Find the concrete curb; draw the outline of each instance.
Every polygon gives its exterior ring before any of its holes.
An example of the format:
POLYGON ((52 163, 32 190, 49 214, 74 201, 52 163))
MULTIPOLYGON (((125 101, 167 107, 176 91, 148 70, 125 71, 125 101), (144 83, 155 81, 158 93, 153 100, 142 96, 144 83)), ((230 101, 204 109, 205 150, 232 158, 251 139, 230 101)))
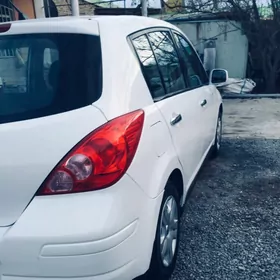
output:
POLYGON ((222 94, 222 98, 225 99, 248 99, 265 98, 274 98, 272 99, 280 98, 280 94, 222 94))

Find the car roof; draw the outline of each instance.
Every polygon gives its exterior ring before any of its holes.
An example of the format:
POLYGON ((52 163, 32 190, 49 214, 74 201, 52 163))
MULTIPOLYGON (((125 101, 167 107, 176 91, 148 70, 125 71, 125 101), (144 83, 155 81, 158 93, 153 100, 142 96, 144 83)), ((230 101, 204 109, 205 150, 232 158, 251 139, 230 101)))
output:
POLYGON ((172 28, 178 30, 179 32, 179 29, 175 26, 165 21, 149 17, 137 16, 101 16, 96 18, 96 19, 100 24, 101 25, 105 22, 107 26, 109 25, 113 25, 119 27, 119 32, 125 37, 131 34, 140 30, 149 28, 158 27, 172 28))
POLYGON ((126 36, 130 34, 139 30, 151 27, 169 27, 177 28, 172 25, 164 21, 148 17, 136 16, 81 16, 77 17, 71 16, 66 17, 47 18, 39 19, 30 19, 21 21, 17 21, 11 22, 11 27, 12 33, 19 33, 46 32, 46 31, 51 32, 59 33, 60 32, 66 32, 70 30, 75 33, 80 31, 83 33, 98 33, 98 28, 95 30, 86 27, 93 24, 85 24, 86 22, 91 21, 91 23, 99 23, 95 26, 107 27, 114 26, 114 30, 118 29, 122 35, 126 36))
POLYGON ((106 22, 106 24, 111 24, 123 26, 128 26, 131 30, 133 33, 134 31, 149 27, 175 27, 169 23, 168 22, 153 18, 149 17, 137 16, 96 16, 95 19, 101 24, 106 22))

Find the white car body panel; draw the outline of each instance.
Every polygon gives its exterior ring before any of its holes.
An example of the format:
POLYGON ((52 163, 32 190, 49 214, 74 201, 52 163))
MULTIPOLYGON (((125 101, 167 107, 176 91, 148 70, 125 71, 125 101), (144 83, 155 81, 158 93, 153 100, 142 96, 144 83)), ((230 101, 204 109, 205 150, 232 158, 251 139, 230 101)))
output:
POLYGON ((0 125, 0 153, 3 159, 0 163, 0 226, 7 226, 13 224, 20 216, 46 177, 64 156, 83 138, 97 127, 103 124, 107 121, 103 114, 99 110, 93 106, 88 106, 80 109, 61 114, 35 119, 20 122, 10 123, 0 125), (85 121, 85 116, 93 120, 90 122, 85 121))
POLYGON ((188 183, 192 175, 195 171, 202 157, 202 141, 201 137, 205 135, 201 133, 205 127, 205 125, 202 121, 202 109, 200 105, 200 99, 203 98, 201 89, 194 89, 174 96, 157 103, 158 108, 162 113, 165 119, 167 127, 168 127, 179 159, 182 165, 185 182, 188 183), (170 123, 173 116, 178 114, 182 115, 182 120, 173 126, 170 123), (192 107, 188 105, 192 103, 192 107))
POLYGON ((182 167, 178 159, 177 154, 172 144, 172 140, 165 124, 165 121, 154 103, 152 106, 147 107, 145 111, 146 121, 142 134, 142 139, 139 145, 138 150, 134 158, 133 163, 126 173, 143 189, 143 190, 150 198, 155 198, 162 193, 170 175, 174 169, 178 169, 182 172, 182 167), (152 174, 152 176, 143 176, 143 174, 152 174), (138 172, 140 168, 142 172, 138 172))
POLYGON ((6 32, 2 35, 16 35, 21 34, 44 33, 69 33, 86 34, 99 35, 99 26, 97 22, 88 17, 73 18, 69 17, 60 17, 58 18, 52 18, 51 22, 48 18, 42 19, 34 19, 23 21, 18 21, 12 22, 11 28, 6 32))
POLYGON ((101 97, 93 104, 73 111, 45 117, 0 125, 0 152, 2 159, 0 166, 0 280, 7 280, 60 280, 129 280, 146 272, 149 267, 159 212, 166 183, 174 170, 181 172, 184 186, 181 201, 183 206, 189 188, 214 140, 216 124, 221 98, 217 90, 210 92, 211 100, 207 116, 201 114, 200 102, 205 93, 202 88, 154 103, 136 58, 128 42, 127 36, 137 31, 150 27, 166 27, 180 30, 168 23, 150 18, 122 16, 114 17, 106 16, 34 20, 12 23, 10 30, 0 36, 7 35, 33 33, 76 33, 101 35, 103 78, 103 88, 101 97), (72 148, 89 133, 109 120, 141 108, 145 113, 144 125, 139 145, 131 165, 124 176, 111 187, 97 191, 81 193, 50 196, 33 196, 51 171, 72 148), (173 112, 181 113, 184 121, 172 128, 168 122, 173 112), (188 120, 194 117, 196 121, 188 120), (116 56, 116 49, 120 50, 116 56))
POLYGON ((40 197, 36 197, 13 226, 3 232, 0 238, 0 245, 1 273, 8 279, 24 278, 41 279, 45 278, 56 279, 79 279, 83 277, 90 279, 108 279, 131 280, 135 275, 144 273, 149 264, 149 258, 151 254, 153 241, 151 237, 155 231, 157 216, 161 203, 162 195, 150 200, 131 178, 125 175, 119 182, 112 187, 100 191, 66 195, 40 197))

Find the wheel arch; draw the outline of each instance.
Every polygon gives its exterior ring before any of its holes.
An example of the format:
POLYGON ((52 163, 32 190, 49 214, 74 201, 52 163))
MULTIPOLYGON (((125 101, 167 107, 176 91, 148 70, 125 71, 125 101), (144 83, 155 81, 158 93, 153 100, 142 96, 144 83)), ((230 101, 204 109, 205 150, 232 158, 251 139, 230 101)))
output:
POLYGON ((179 195, 181 205, 182 207, 182 200, 184 193, 184 184, 183 175, 180 169, 177 168, 173 170, 169 177, 168 181, 171 181, 174 185, 179 195))
POLYGON ((219 107, 219 114, 221 114, 222 116, 223 112, 223 103, 221 103, 219 107))

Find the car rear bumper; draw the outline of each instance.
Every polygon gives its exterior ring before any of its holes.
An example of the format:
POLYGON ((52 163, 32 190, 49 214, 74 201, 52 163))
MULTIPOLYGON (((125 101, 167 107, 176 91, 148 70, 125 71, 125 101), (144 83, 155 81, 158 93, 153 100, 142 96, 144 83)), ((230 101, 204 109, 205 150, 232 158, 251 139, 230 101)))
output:
POLYGON ((136 272, 134 272, 135 265, 132 263, 128 263, 122 267, 111 272, 105 274, 92 276, 72 277, 66 278, 68 277, 51 277, 23 276, 3 275, 2 276, 1 280, 53 280, 126 280, 130 280, 134 278, 126 278, 130 276, 128 275, 132 275, 136 272))
POLYGON ((162 194, 155 199, 148 198, 138 186, 126 174, 120 182, 110 188, 99 191, 77 194, 40 197, 35 197, 17 222, 9 228, 0 228, 0 272, 2 276, 1 280, 44 280, 48 279, 95 280, 130 280, 146 271, 150 262, 158 214, 162 198, 162 194))

